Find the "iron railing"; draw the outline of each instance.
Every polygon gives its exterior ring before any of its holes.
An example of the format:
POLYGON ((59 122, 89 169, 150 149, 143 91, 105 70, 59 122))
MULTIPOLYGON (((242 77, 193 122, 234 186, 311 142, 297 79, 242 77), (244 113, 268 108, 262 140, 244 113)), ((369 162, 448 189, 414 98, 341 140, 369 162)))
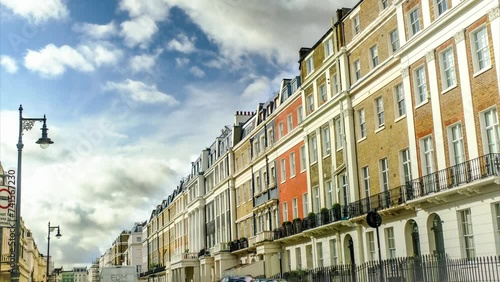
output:
POLYGON ((298 234, 306 230, 328 224, 334 222, 364 215, 371 211, 376 211, 401 205, 413 200, 427 196, 431 194, 446 191, 487 177, 500 175, 500 154, 496 153, 491 153, 465 162, 410 181, 406 184, 382 192, 335 208, 328 209, 327 212, 321 212, 302 219, 296 219, 292 222, 285 222, 282 227, 274 230, 274 240, 279 239, 298 234))
POLYGON ((481 282, 500 281, 500 256, 484 257, 480 257, 469 259, 451 259, 445 256, 425 255, 427 256, 407 257, 384 260, 381 264, 379 261, 372 261, 359 265, 336 265, 325 267, 316 268, 311 270, 296 270, 275 275, 269 278, 280 278, 280 276, 290 282, 300 282, 304 281, 311 282, 377 282, 381 281, 396 282, 400 281, 411 282, 425 282, 429 281, 450 282, 481 282))

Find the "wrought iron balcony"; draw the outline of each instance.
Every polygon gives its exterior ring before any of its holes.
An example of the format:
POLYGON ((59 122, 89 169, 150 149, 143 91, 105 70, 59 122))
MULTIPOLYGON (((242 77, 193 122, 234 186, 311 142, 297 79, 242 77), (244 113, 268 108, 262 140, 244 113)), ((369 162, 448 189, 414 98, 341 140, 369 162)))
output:
POLYGON ((295 219, 294 222, 285 222, 282 227, 274 230, 274 240, 279 239, 298 234, 304 231, 334 222, 348 219, 364 215, 373 210, 381 210, 401 205, 427 196, 433 194, 451 190, 464 185, 492 176, 500 176, 500 154, 496 153, 486 155, 462 163, 413 180, 408 183, 351 203, 347 205, 342 205, 337 208, 325 209, 321 212, 307 217, 303 219, 295 219))

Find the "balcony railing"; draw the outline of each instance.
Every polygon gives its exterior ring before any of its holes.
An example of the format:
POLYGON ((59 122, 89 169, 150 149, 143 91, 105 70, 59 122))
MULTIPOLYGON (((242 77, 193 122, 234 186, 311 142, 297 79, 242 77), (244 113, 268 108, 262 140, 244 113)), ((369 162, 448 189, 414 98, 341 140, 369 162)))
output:
POLYGON ((298 234, 306 230, 328 224, 334 222, 364 215, 373 210, 375 211, 398 206, 403 204, 432 194, 450 190, 463 185, 492 176, 500 176, 500 155, 499 153, 485 155, 413 180, 408 183, 351 203, 347 205, 342 205, 337 208, 332 208, 310 216, 303 219, 295 219, 294 222, 285 222, 282 227, 274 230, 274 239, 278 239, 298 234))
POLYGON ((268 241, 273 241, 274 237, 273 231, 263 231, 259 233, 258 232, 256 236, 255 235, 256 239, 256 243, 258 243, 268 241))
POLYGON ((235 240, 229 243, 230 248, 230 252, 232 252, 247 248, 248 248, 248 239, 246 238, 242 238, 235 240))
POLYGON ((193 253, 185 252, 187 253, 176 254, 172 256, 172 262, 177 262, 183 260, 189 260, 198 259, 198 253, 193 253))
POLYGON ((215 245, 213 249, 213 253, 215 253, 213 254, 227 251, 229 251, 229 244, 224 242, 225 243, 220 243, 215 245))

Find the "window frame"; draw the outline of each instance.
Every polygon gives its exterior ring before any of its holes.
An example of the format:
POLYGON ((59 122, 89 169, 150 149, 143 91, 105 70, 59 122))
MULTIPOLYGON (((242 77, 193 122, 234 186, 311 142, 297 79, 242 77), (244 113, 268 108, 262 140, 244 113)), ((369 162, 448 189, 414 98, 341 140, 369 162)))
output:
POLYGON ((366 117, 364 108, 363 108, 359 110, 358 109, 358 114, 359 130, 360 138, 358 139, 362 139, 366 138, 367 134, 366 117))
POLYGON ((336 117, 335 119, 334 117, 335 136, 336 148, 337 151, 339 151, 343 149, 343 131, 341 119, 340 117, 336 117))
POLYGON ((376 44, 371 47, 370 47, 369 51, 370 57, 370 61, 372 69, 376 68, 379 64, 378 47, 378 45, 376 44))
POLYGON ((281 183, 283 183, 287 180, 286 171, 286 158, 283 158, 279 161, 281 162, 280 166, 282 167, 280 167, 281 173, 281 179, 280 177, 281 183))
POLYGON ((300 168, 300 172, 302 172, 306 170, 307 165, 307 161, 306 150, 305 145, 303 145, 299 148, 299 152, 300 164, 299 162, 300 168))
POLYGON ((489 35, 486 25, 482 25, 477 28, 471 32, 470 38, 472 54, 473 59, 474 75, 484 72, 492 67, 491 58, 490 48, 489 35), (486 46, 478 46, 479 39, 478 41, 477 35, 484 30, 484 37, 483 42, 485 39, 486 46), (480 62, 485 62, 484 65, 480 62))
POLYGON ((384 107, 383 98, 384 97, 380 96, 375 99, 375 119, 377 127, 376 129, 378 129, 384 127, 385 123, 385 116, 384 107))
POLYGON ((390 177, 389 170, 388 161, 387 157, 386 157, 379 160, 380 178, 380 185, 381 191, 385 192, 390 190, 390 177))
POLYGON ((324 83, 322 83, 318 88, 318 95, 320 102, 320 104, 324 103, 328 100, 328 96, 326 88, 326 84, 324 83))
POLYGON ((490 108, 483 110, 480 114, 481 136, 483 144, 483 150, 485 154, 494 153, 500 153, 500 128, 499 123, 498 112, 496 107, 490 107, 490 108), (495 138, 496 134, 496 140, 492 142, 491 138, 495 138), (491 150, 494 149, 495 146, 497 150, 491 150))
POLYGON ((330 56, 334 54, 333 45, 333 37, 331 36, 324 40, 323 42, 324 54, 325 60, 329 58, 330 56))
POLYGON ((287 128, 288 132, 291 132, 293 129, 293 116, 291 113, 287 115, 287 128))
POLYGON ((469 208, 458 211, 459 215, 460 225, 462 248, 463 253, 467 259, 473 259, 476 255, 475 244, 474 239, 473 224, 471 210, 472 209, 469 208))
POLYGON ((451 46, 440 52, 439 57, 440 62, 441 80, 442 92, 444 92, 456 86, 457 86, 455 62, 453 47, 451 46))
POLYGON ((360 19, 359 14, 357 14, 353 16, 352 19, 353 34, 354 36, 358 35, 361 31, 360 24, 360 19))
POLYGON ((322 141, 322 149, 323 157, 329 156, 331 152, 331 141, 330 130, 329 126, 326 126, 321 129, 322 141))
POLYGON ((404 87, 402 83, 398 83, 394 88, 394 91, 396 111, 397 115, 396 118, 401 118, 405 116, 406 116, 406 109, 405 98, 404 87))
POLYGON ((399 34, 397 29, 395 29, 389 32, 389 39, 390 49, 392 53, 393 53, 400 49, 399 34), (396 36, 393 36, 394 35, 396 36))
POLYGON ((448 1, 446 0, 434 0, 435 13, 435 17, 437 18, 444 14, 445 12, 449 10, 448 3, 448 1), (440 10, 443 8, 440 4, 444 4, 444 8, 444 10, 440 10))
POLYGON ((355 82, 359 81, 362 77, 361 74, 360 61, 361 60, 357 59, 353 62, 353 67, 355 82))
POLYGON ((418 4, 417 6, 410 10, 407 15, 408 15, 408 24, 410 37, 412 37, 414 36, 421 31, 420 20, 420 14, 418 4), (413 18, 414 13, 416 13, 416 22, 415 20, 414 16, 413 18))
POLYGON ((291 152, 290 154, 290 158, 289 162, 290 166, 290 178, 295 177, 296 173, 296 167, 295 152, 291 152))
POLYGON ((422 65, 418 67, 413 71, 414 78, 415 94, 415 98, 417 107, 422 104, 423 104, 428 101, 427 81, 425 67, 426 66, 422 65))
POLYGON ((305 60, 306 70, 306 76, 311 74, 314 70, 314 63, 313 56, 313 52, 311 52, 305 60))
POLYGON ((309 155, 310 163, 311 165, 317 163, 318 159, 317 152, 317 137, 316 135, 312 135, 310 136, 309 145, 309 155))

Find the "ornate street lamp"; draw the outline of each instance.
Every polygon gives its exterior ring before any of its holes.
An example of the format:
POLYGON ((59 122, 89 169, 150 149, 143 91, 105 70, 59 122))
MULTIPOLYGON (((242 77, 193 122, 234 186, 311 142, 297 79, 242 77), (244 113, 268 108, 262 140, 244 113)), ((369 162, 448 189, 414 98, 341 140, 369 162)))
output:
POLYGON ((22 150, 24 145, 22 139, 23 131, 27 131, 32 129, 35 122, 39 121, 43 123, 42 129, 42 136, 36 143, 40 145, 44 149, 48 147, 49 145, 54 143, 51 139, 47 137, 47 133, 48 129, 46 125, 46 115, 42 118, 23 118, 22 113, 23 109, 21 104, 19 110, 19 134, 17 147, 18 151, 17 176, 16 198, 15 211, 15 220, 14 265, 11 274, 11 280, 12 282, 20 280, 19 258, 20 252, 20 229, 21 207, 21 179, 22 157, 22 150))
POLYGON ((57 231, 56 238, 58 239, 62 236, 60 232, 60 226, 51 226, 49 221, 48 226, 48 234, 47 241, 48 239, 47 248, 47 261, 46 272, 46 276, 47 282, 49 281, 49 274, 50 256, 50 234, 53 230, 57 229, 57 231))

